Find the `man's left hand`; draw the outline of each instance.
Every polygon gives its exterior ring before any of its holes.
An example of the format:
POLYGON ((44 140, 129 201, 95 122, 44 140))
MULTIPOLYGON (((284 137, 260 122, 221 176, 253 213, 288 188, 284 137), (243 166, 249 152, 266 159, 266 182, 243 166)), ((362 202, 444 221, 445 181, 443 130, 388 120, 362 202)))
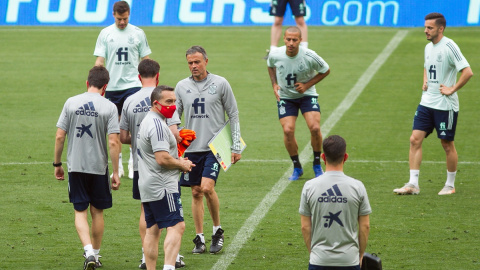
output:
POLYGON ((441 84, 439 89, 441 93, 442 94, 446 96, 450 96, 451 95, 455 92, 453 88, 454 87, 448 87, 442 84, 441 84))
POLYGON ((231 158, 231 163, 234 164, 240 160, 241 158, 241 154, 232 153, 231 158))

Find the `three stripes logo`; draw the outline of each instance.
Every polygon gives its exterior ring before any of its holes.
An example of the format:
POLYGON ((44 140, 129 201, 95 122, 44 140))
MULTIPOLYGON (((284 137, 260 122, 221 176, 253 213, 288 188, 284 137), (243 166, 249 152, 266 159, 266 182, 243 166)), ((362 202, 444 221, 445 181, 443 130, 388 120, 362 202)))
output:
POLYGON ((133 110, 133 113, 142 113, 150 111, 151 105, 150 107, 151 101, 149 97, 147 97, 143 100, 138 104, 137 104, 133 110))
POLYGON ((321 203, 347 203, 347 198, 343 196, 337 184, 335 184, 325 192, 320 195, 322 196, 318 198, 317 201, 321 203))
POLYGON ((81 106, 75 111, 76 115, 83 115, 93 117, 99 117, 98 112, 95 111, 95 108, 93 102, 92 103, 91 101, 86 103, 82 106, 81 106))

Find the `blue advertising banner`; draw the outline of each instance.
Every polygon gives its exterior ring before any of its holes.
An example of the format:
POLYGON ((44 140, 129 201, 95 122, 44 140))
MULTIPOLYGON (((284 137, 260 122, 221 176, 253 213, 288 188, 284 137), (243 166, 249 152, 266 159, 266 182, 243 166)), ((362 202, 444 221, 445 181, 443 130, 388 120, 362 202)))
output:
MULTIPOLYGON (((306 0, 307 8, 306 20, 308 25, 331 26, 367 26, 410 27, 423 26, 425 15, 431 12, 439 12, 445 15, 448 26, 480 26, 480 0, 439 0, 434 2, 418 0, 389 0, 385 1, 375 0, 370 1, 362 0, 306 0)), ((270 25, 274 19, 269 15, 270 0, 129 0, 131 7, 130 23, 140 26, 259 26, 270 25)), ((17 25, 44 26, 106 26, 113 23, 112 10, 114 0, 0 0, 0 25, 13 26, 17 25)), ((294 21, 288 8, 284 25, 293 25, 294 21)))

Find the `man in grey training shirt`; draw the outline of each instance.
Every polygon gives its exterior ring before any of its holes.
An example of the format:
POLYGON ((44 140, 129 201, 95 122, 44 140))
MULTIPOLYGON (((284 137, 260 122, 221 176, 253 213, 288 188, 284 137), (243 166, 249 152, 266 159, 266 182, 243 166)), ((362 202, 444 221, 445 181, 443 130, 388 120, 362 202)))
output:
MULTIPOLYGON (((127 98, 124 104, 120 122, 120 141, 124 144, 131 144, 133 154, 137 152, 136 135, 137 135, 140 124, 145 116, 150 110, 151 106, 151 102, 150 97, 153 90, 159 83, 160 65, 155 61, 151 59, 143 59, 138 66, 139 77, 143 87, 136 93, 127 98)), ((146 229, 146 225, 144 213, 143 204, 141 204, 141 212, 139 220, 139 229, 142 245, 142 258, 139 267, 141 269, 146 269, 145 257, 143 249, 143 245, 146 229)), ((138 172, 138 156, 136 153, 133 157, 133 164, 132 166, 134 173, 132 188, 133 199, 140 200, 140 192, 138 188, 139 173, 138 172)), ((176 268, 184 267, 183 256, 178 255, 176 262, 176 268)))
POLYGON ((67 161, 69 184, 69 197, 75 209, 75 224, 79 238, 84 248, 85 255, 84 269, 93 269, 101 266, 99 253, 104 230, 103 210, 112 207, 112 200, 111 189, 117 190, 120 184, 118 162, 120 149, 118 115, 117 109, 114 104, 103 97, 109 78, 109 72, 103 67, 96 66, 89 71, 87 83, 87 92, 70 98, 66 101, 56 126, 58 127, 56 134, 54 159, 55 177, 59 180, 64 180, 64 172, 61 160, 65 139, 68 135, 67 161), (113 174, 111 188, 108 175, 107 135, 108 137, 109 149, 113 170, 113 174), (90 237, 90 230, 88 222, 88 210, 89 205, 92 221, 92 237, 90 237))
POLYGON ((337 135, 331 135, 323 141, 323 151, 321 157, 325 162, 326 170, 323 175, 306 182, 302 191, 299 212, 301 216, 301 227, 304 240, 310 255, 309 270, 315 270, 340 269, 335 267, 346 270, 360 270, 360 265, 367 243, 369 232, 369 214, 372 213, 366 190, 362 182, 347 176, 343 172, 343 166, 348 157, 345 140, 337 135))
POLYGON ((175 97, 174 88, 162 85, 155 88, 151 95, 151 108, 141 123, 137 136, 139 184, 140 195, 145 214, 146 230, 144 245, 147 269, 155 269, 158 255, 158 244, 161 232, 164 227, 168 230, 164 242, 164 270, 175 270, 175 262, 180 248, 182 235, 185 229, 182 206, 179 193, 178 176, 180 172, 189 172, 194 165, 190 160, 178 157, 177 141, 174 135, 166 123, 166 119, 172 117, 175 111, 175 97))
POLYGON ((205 49, 200 46, 193 46, 186 51, 187 62, 192 76, 181 80, 177 85, 175 90, 177 99, 177 110, 179 118, 184 112, 185 127, 196 132, 196 138, 185 152, 185 157, 192 161, 197 166, 192 171, 181 175, 180 184, 184 186, 190 186, 192 193, 192 212, 195 225, 196 235, 193 241, 195 246, 191 253, 198 254, 204 253, 206 249, 203 231, 204 213, 204 205, 203 198, 206 198, 213 225, 212 243, 209 250, 212 255, 222 251, 224 237, 220 222, 219 199, 215 189, 220 167, 218 162, 208 146, 208 142, 213 138, 214 134, 220 130, 226 122, 225 112, 230 120, 231 134, 233 143, 231 160, 234 165, 241 157, 239 113, 234 95, 231 86, 225 78, 208 72, 206 68, 208 59, 205 49))

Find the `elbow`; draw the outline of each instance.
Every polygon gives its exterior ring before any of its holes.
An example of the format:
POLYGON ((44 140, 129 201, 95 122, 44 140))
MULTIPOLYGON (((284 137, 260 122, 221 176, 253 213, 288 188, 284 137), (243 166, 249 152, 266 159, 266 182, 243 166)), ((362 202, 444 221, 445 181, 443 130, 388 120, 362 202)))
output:
POLYGON ((116 138, 113 138, 109 140, 109 147, 112 149, 120 148, 121 146, 120 140, 119 139, 117 135, 116 138))

